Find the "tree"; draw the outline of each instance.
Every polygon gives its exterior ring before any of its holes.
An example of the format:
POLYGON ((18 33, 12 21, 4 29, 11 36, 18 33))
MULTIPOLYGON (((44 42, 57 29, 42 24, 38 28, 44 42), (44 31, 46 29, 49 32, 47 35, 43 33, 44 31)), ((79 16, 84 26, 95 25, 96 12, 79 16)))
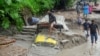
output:
POLYGON ((53 8, 54 2, 53 0, 1 0, 0 3, 0 24, 1 22, 0 27, 1 25, 4 29, 8 29, 12 24, 16 26, 18 30, 19 29, 20 30, 22 28, 23 24, 23 20, 21 18, 20 11, 25 8, 26 8, 30 9, 33 14, 35 15, 43 13, 45 13, 43 12, 49 10, 53 8))
MULTIPOLYGON (((32 13, 32 14, 36 15, 43 14, 48 10, 50 10, 54 8, 56 3, 57 4, 59 5, 59 1, 61 0, 0 0, 0 26, 5 29, 7 29, 11 27, 9 26, 15 25, 15 26, 18 30, 22 29, 23 24, 24 25, 21 15, 21 11, 26 8, 28 8, 32 13)), ((74 0, 66 0, 66 4, 67 6, 71 6, 73 1, 74 0)))
POLYGON ((19 0, 1 0, 0 3, 0 23, 1 21, 0 27, 1 25, 4 29, 8 29, 11 25, 15 25, 19 31, 22 27, 23 25, 23 22, 19 13, 20 9, 21 9, 22 5, 21 5, 19 0))

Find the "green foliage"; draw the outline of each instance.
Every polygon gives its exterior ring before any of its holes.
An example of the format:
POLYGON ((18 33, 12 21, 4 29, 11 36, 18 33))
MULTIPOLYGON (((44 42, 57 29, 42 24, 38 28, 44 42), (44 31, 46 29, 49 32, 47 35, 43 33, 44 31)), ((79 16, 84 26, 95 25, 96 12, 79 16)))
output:
POLYGON ((68 7, 72 7, 74 2, 77 0, 66 0, 66 6, 68 7))
POLYGON ((55 4, 57 5, 61 4, 60 3, 59 4, 60 0, 54 0, 55 4))
POLYGON ((52 0, 22 0, 22 4, 26 6, 24 7, 29 7, 27 8, 31 9, 31 11, 35 14, 39 14, 44 12, 44 11, 52 9, 54 7, 54 3, 56 3, 52 0))
POLYGON ((20 10, 21 12, 21 9, 25 8, 25 7, 30 9, 31 10, 33 14, 39 14, 44 12, 45 11, 53 8, 54 2, 53 0, 1 0, 0 3, 1 7, 0 5, 0 22, 1 20, 0 24, 1 22, 0 26, 1 26, 5 29, 9 28, 12 24, 16 26, 19 30, 22 28, 23 24, 23 22, 19 13, 20 10))
POLYGON ((0 10, 0 18, 3 17, 4 17, 4 11, 2 10, 0 10))
POLYGON ((16 0, 1 0, 0 3, 1 7, 0 5, 0 18, 1 24, 0 24, 4 29, 8 29, 12 24, 10 23, 14 23, 14 24, 18 29, 19 30, 22 28, 23 24, 23 22, 20 15, 19 16, 19 11, 22 6, 23 5, 19 4, 21 3, 16 0), (15 1, 16 1, 16 2, 15 3, 15 1))
POLYGON ((4 19, 3 17, 2 26, 5 30, 6 29, 9 28, 10 24, 10 22, 6 16, 4 19))
MULTIPOLYGON (((31 12, 35 15, 43 13, 48 10, 52 10, 50 9, 54 8, 55 4, 59 4, 59 1, 61 0, 0 0, 0 27, 1 25, 4 29, 8 29, 11 25, 15 25, 18 30, 22 29, 23 24, 23 20, 21 19, 21 15, 19 14, 22 9, 27 8, 30 10, 31 10, 31 12)), ((74 0, 67 0, 67 6, 71 6, 74 0)))

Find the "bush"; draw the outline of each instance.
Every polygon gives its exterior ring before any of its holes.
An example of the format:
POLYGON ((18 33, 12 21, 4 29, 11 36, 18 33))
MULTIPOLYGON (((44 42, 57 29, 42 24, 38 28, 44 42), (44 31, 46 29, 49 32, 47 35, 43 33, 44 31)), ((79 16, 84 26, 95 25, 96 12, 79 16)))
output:
POLYGON ((0 27, 1 25, 4 29, 8 29, 11 25, 15 25, 19 31, 22 27, 23 26, 23 22, 19 13, 19 11, 22 6, 19 1, 15 0, 1 0, 0 3, 1 7, 0 5, 0 23, 1 21, 0 27))
POLYGON ((74 0, 66 0, 66 5, 68 8, 73 6, 73 3, 76 1, 74 0))
POLYGON ((36 14, 40 14, 44 12, 45 11, 49 10, 53 8, 55 2, 52 0, 22 0, 22 4, 26 7, 29 7, 27 8, 31 9, 32 13, 36 15, 36 14))

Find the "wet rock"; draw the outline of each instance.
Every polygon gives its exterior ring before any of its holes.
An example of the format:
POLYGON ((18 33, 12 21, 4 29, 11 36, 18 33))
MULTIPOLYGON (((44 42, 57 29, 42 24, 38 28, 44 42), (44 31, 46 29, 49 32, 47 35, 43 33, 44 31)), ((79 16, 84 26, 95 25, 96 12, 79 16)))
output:
POLYGON ((66 43, 70 41, 66 39, 65 40, 61 40, 62 43, 66 43))
MULTIPOLYGON (((86 40, 84 36, 80 34, 72 32, 73 31, 68 32, 64 32, 59 36, 63 36, 58 38, 60 38, 60 41, 64 40, 65 43, 67 41, 65 41, 67 38, 68 42, 63 44, 62 46, 62 43, 60 47, 62 48, 63 46, 64 50, 66 48, 70 48, 74 46, 79 45, 82 43, 87 42, 84 40, 86 40)), ((60 42, 60 43, 61 43, 62 42, 60 42)))
POLYGON ((64 49, 65 44, 66 44, 70 41, 67 39, 63 39, 65 40, 61 40, 60 43, 63 47, 64 49))
POLYGON ((76 42, 79 43, 80 39, 79 37, 74 37, 73 36, 72 41, 75 45, 76 42))

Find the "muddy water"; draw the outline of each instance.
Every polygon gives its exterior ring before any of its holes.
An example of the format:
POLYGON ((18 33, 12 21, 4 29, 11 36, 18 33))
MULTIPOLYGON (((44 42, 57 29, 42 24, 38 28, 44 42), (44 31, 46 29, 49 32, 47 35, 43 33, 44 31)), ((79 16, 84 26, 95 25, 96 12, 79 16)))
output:
POLYGON ((88 40, 88 42, 79 46, 77 46, 71 49, 65 49, 59 52, 56 56, 100 56, 100 36, 97 37, 99 38, 97 44, 95 44, 92 46, 90 41, 90 37, 88 40))

